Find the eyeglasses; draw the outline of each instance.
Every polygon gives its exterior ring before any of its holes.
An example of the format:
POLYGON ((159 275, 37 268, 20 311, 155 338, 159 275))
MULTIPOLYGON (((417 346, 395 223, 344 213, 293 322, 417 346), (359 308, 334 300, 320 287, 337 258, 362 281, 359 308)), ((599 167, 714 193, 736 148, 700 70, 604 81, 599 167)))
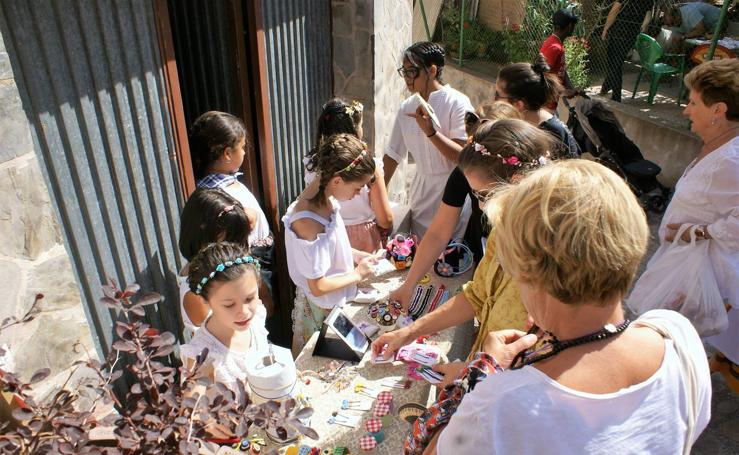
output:
POLYGON ((507 100, 512 99, 509 97, 500 95, 498 91, 496 90, 494 94, 494 99, 495 101, 502 100, 507 100))
POLYGON ((397 69, 398 74, 402 77, 404 78, 408 78, 415 79, 419 76, 419 68, 415 66, 414 66, 410 68, 401 67, 397 69))

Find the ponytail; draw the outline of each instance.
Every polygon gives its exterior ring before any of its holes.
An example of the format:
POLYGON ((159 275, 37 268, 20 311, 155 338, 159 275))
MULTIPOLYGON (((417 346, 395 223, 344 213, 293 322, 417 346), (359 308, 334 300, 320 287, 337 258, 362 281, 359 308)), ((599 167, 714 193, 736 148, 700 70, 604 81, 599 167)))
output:
POLYGON ((504 81, 506 91, 512 100, 522 100, 527 110, 537 110, 546 105, 556 102, 563 88, 557 76, 549 72, 550 68, 544 56, 540 52, 533 63, 515 63, 504 66, 500 71, 498 77, 504 81))

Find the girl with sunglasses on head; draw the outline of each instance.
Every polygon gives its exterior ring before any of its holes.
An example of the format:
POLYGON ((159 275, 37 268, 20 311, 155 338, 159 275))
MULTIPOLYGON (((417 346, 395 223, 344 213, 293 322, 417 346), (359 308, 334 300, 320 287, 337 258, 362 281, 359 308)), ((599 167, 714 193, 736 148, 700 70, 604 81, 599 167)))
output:
POLYGON ((566 125, 545 108, 552 103, 556 103, 563 88, 556 75, 549 73, 550 69, 543 55, 539 54, 534 63, 515 63, 506 65, 500 69, 495 86, 495 100, 503 100, 515 106, 523 115, 525 120, 556 137, 559 141, 564 154, 571 158, 578 158, 581 153, 579 146, 566 125))
MULTIPOLYGON (((340 202, 340 212, 345 224, 350 243, 353 249, 372 253, 384 247, 384 241, 392 229, 393 223, 393 216, 388 199, 382 169, 382 160, 375 158, 375 173, 369 184, 362 188, 359 194, 349 200, 340 202)), ((330 99, 324 106, 317 122, 317 137, 315 146, 304 160, 306 170, 304 179, 307 186, 316 178, 319 156, 318 150, 322 142, 334 134, 344 133, 353 135, 362 141, 363 135, 362 121, 363 117, 363 105, 356 100, 350 104, 339 98, 330 99)))
MULTIPOLYGON (((479 351, 489 331, 512 328, 523 329, 526 324, 527 314, 521 302, 518 290, 513 284, 510 276, 501 269, 497 261, 495 239, 491 234, 487 240, 484 255, 475 272, 473 280, 464 285, 463 292, 449 299, 446 303, 407 326, 381 336, 371 344, 374 356, 384 352, 385 358, 389 358, 401 347, 411 342, 420 336, 438 332, 476 318, 480 323, 478 335, 473 344, 470 356, 479 351)), ((477 127, 475 133, 460 155, 459 166, 471 188, 481 199, 477 204, 482 204, 486 196, 502 183, 516 182, 530 170, 540 167, 553 158, 550 151, 555 144, 552 137, 522 120, 514 119, 483 122, 477 127)), ((465 362, 455 362, 434 367, 445 375, 441 388, 452 381, 464 366, 465 362)))
MULTIPOLYGON (((438 130, 425 108, 417 104, 417 99, 413 96, 403 101, 397 114, 383 161, 386 185, 390 182, 398 164, 411 154, 416 165, 416 174, 411 184, 410 201, 411 232, 422 239, 441 203, 444 185, 455 166, 466 138, 464 122, 465 113, 474 110, 467 96, 443 83, 442 76, 445 60, 444 49, 436 43, 420 42, 411 46, 404 52, 402 64, 398 71, 410 92, 418 95, 430 105, 439 121, 438 130)), ((463 221, 456 226, 457 237, 461 236, 466 226, 463 221)), ((464 221, 469 214, 469 208, 465 207, 464 221)))

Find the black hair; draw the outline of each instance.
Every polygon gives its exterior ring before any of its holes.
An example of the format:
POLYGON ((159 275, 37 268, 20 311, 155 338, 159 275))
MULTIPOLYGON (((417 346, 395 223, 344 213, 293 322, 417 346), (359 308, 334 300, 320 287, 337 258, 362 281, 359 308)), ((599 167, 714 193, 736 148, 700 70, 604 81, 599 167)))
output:
POLYGON ((575 24, 578 22, 578 18, 571 9, 560 9, 553 14, 552 18, 552 22, 555 30, 562 30, 566 28, 571 24, 575 24))
POLYGON ((309 160, 306 166, 307 171, 315 172, 318 165, 318 150, 322 142, 331 135, 343 133, 349 134, 357 136, 358 132, 357 129, 362 121, 363 109, 361 104, 357 103, 350 104, 339 98, 333 98, 326 102, 323 107, 317 123, 317 129, 315 145, 308 155, 309 160))
MULTIPOLYGON (((189 263, 188 283, 191 291, 197 294, 197 287, 203 278, 209 277, 212 272, 216 271, 216 267, 227 262, 233 262, 238 258, 242 258, 250 255, 248 248, 243 245, 227 242, 211 243, 201 250, 189 263)), ((258 285, 260 278, 258 266, 254 263, 234 264, 217 273, 203 285, 200 294, 207 301, 212 282, 229 282, 240 278, 245 272, 250 270, 254 273, 258 285)))
POLYGON ((248 248, 248 237, 250 233, 250 224, 243 207, 239 202, 223 190, 215 189, 200 188, 195 191, 186 202, 181 215, 180 224, 179 249, 183 257, 190 261, 202 248, 211 243, 222 241, 232 242, 248 248))
POLYGON ((437 68, 436 79, 442 83, 442 73, 445 62, 445 52, 442 46, 436 43, 430 42, 416 42, 404 51, 403 58, 407 60, 413 65, 417 67, 422 68, 428 72, 431 65, 436 65, 437 68))
POLYGON ((355 181, 375 173, 375 164, 373 154, 367 150, 365 144, 353 135, 343 133, 331 136, 322 142, 317 153, 317 166, 316 171, 320 180, 318 193, 309 200, 322 206, 325 202, 325 188, 332 177, 339 176, 345 181, 355 181))
POLYGON ((190 129, 189 142, 195 178, 199 179, 205 177, 209 166, 220 158, 227 147, 235 147, 242 138, 248 142, 245 126, 241 120, 233 115, 224 112, 214 111, 208 111, 197 118, 190 129))
POLYGON ((549 72, 550 68, 544 56, 540 52, 533 63, 516 63, 505 65, 499 72, 498 77, 505 82, 505 91, 508 95, 511 102, 519 100, 523 102, 527 110, 537 110, 548 104, 556 102, 563 88, 557 76, 549 72))

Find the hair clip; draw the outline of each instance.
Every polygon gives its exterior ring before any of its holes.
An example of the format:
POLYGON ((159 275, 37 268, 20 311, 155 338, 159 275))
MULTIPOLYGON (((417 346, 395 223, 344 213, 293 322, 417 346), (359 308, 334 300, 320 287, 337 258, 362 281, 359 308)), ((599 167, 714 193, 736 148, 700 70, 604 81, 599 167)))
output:
POLYGON ((363 159, 367 154, 367 150, 365 147, 360 154, 348 165, 344 168, 342 172, 348 172, 358 165, 358 163, 362 161, 363 159))
POLYGON ((261 267, 258 261, 251 256, 245 256, 241 257, 237 257, 232 261, 226 261, 215 266, 215 270, 208 275, 202 278, 198 284, 195 291, 195 295, 200 295, 204 287, 208 282, 208 281, 212 280, 217 273, 222 272, 226 269, 236 265, 249 264, 254 264, 258 270, 261 267))
POLYGON ((520 160, 514 155, 512 155, 508 157, 503 157, 502 155, 498 154, 497 155, 500 159, 501 157, 501 161, 505 164, 512 166, 519 166, 522 164, 520 160))
POLYGON ((485 146, 479 143, 475 142, 473 142, 474 146, 474 150, 480 153, 484 156, 488 156, 492 155, 490 153, 485 146))
POLYGON ((231 211, 235 208, 235 205, 229 205, 225 207, 224 207, 222 211, 218 214, 216 218, 220 218, 222 215, 231 211))

